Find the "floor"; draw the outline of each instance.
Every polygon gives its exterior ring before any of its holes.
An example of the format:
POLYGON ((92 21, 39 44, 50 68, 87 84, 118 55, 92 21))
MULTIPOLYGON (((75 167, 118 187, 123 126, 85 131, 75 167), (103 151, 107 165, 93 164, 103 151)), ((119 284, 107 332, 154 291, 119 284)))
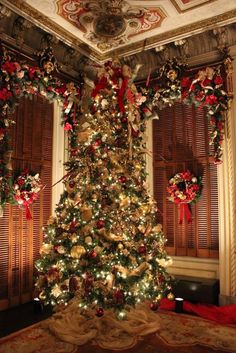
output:
POLYGON ((43 307, 37 302, 30 302, 4 311, 0 311, 0 337, 2 337, 26 327, 36 323, 49 317, 53 313, 49 307, 43 307))

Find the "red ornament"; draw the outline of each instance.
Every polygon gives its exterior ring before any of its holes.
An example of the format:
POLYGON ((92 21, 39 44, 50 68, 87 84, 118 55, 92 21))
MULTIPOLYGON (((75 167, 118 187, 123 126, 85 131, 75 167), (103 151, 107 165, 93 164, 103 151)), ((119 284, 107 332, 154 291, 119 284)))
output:
POLYGON ((71 149, 71 156, 76 156, 78 152, 78 150, 77 149, 73 149, 72 151, 71 149))
POLYGON ((127 180, 128 179, 124 176, 120 176, 118 180, 120 183, 125 183, 127 180))
POLYGON ((92 258, 96 258, 97 257, 97 253, 93 250, 92 250, 89 255, 91 259, 92 258))
POLYGON ((95 144, 93 144, 95 148, 97 148, 102 144, 102 140, 101 139, 97 139, 94 143, 95 144))
POLYGON ((72 188, 74 188, 75 184, 75 182, 74 181, 70 181, 69 183, 69 187, 72 188))
POLYGON ((115 290, 114 294, 114 298, 117 304, 123 304, 124 302, 124 295, 123 291, 119 290, 121 289, 116 289, 118 290, 115 290))
POLYGON ((127 117, 122 117, 121 122, 125 124, 128 122, 128 121, 127 117))
POLYGON ((77 226, 76 221, 72 221, 70 224, 70 232, 72 232, 72 233, 77 231, 77 226))
POLYGON ((96 316, 101 317, 104 315, 104 311, 103 308, 97 308, 96 311, 96 316))
POLYGON ((138 249, 139 254, 145 254, 146 252, 146 246, 145 245, 141 245, 138 249))
POLYGON ((152 302, 152 304, 151 302, 149 306, 152 311, 156 311, 158 308, 158 303, 156 302, 152 302))
POLYGON ((139 135, 139 130, 135 131, 137 130, 132 129, 132 137, 133 137, 137 138, 139 135))
POLYGON ((98 220, 96 224, 96 228, 100 229, 104 227, 105 225, 105 221, 103 220, 98 220))

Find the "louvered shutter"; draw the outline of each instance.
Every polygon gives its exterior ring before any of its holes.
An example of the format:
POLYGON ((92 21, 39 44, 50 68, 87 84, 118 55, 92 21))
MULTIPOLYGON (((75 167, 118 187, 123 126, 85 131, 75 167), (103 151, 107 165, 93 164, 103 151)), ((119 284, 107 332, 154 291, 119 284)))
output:
POLYGON ((166 108, 158 112, 159 120, 153 120, 153 152, 154 194, 159 211, 158 215, 159 221, 163 224, 163 228, 167 239, 166 249, 170 255, 183 256, 193 256, 211 258, 218 258, 218 210, 217 187, 217 167, 213 164, 213 160, 209 155, 209 127, 208 120, 206 116, 206 110, 201 107, 188 106, 177 102, 174 106, 166 108), (196 175, 202 175, 204 184, 202 195, 196 204, 191 204, 192 223, 188 224, 184 221, 182 225, 179 224, 179 210, 178 206, 167 200, 168 195, 166 189, 169 180, 175 173, 188 169, 196 175))
POLYGON ((2 309, 29 301, 32 297, 34 288, 33 280, 34 266, 34 262, 39 256, 39 251, 42 241, 42 228, 46 223, 51 213, 52 155, 53 115, 53 107, 42 97, 34 96, 32 100, 26 99, 22 99, 16 111, 15 116, 16 123, 12 129, 13 170, 28 168, 34 172, 40 174, 43 185, 46 185, 45 189, 41 192, 39 197, 30 208, 33 220, 28 222, 25 217, 25 212, 17 206, 7 205, 4 211, 4 217, 0 219, 0 236, 1 240, 0 247, 1 258, 0 267, 0 308, 2 309))

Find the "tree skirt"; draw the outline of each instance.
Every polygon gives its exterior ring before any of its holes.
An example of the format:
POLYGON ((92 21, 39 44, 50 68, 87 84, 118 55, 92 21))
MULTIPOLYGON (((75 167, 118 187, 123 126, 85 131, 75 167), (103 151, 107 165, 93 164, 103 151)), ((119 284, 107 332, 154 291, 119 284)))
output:
POLYGON ((124 320, 118 320, 115 312, 107 309, 102 317, 96 317, 94 308, 84 311, 82 315, 79 313, 77 300, 73 300, 66 309, 56 314, 51 318, 47 320, 48 327, 57 337, 66 342, 78 345, 82 345, 87 343, 93 341, 99 346, 106 349, 120 350, 134 347, 140 337, 141 337, 157 331, 160 329, 160 318, 145 305, 130 308, 124 320))
POLYGON ((96 353, 109 352, 114 350, 125 353, 173 353, 177 352, 190 353, 211 353, 236 352, 236 327, 220 325, 216 323, 196 317, 187 315, 161 311, 153 312, 146 307, 141 308, 137 308, 136 313, 130 313, 125 320, 121 321, 114 320, 110 313, 100 318, 88 315, 79 319, 77 315, 78 322, 75 322, 76 316, 71 308, 67 312, 55 314, 53 317, 23 330, 15 333, 0 340, 0 353, 90 353, 96 351, 96 353), (157 327, 156 332, 153 333, 155 324, 157 327))

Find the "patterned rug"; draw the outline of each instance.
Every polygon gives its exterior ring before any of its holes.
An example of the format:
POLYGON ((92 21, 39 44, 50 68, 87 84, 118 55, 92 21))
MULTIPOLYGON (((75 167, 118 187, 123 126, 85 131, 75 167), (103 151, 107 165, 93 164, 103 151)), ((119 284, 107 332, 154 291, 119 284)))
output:
POLYGON ((201 318, 188 315, 172 313, 173 312, 155 312, 160 319, 161 325, 157 332, 143 337, 137 337, 135 344, 132 348, 126 349, 121 351, 102 348, 95 339, 90 343, 79 347, 70 343, 63 342, 53 335, 47 327, 50 319, 37 324, 0 339, 0 353, 96 353, 106 353, 110 352, 125 353, 213 353, 236 352, 236 326, 223 326, 201 318))

